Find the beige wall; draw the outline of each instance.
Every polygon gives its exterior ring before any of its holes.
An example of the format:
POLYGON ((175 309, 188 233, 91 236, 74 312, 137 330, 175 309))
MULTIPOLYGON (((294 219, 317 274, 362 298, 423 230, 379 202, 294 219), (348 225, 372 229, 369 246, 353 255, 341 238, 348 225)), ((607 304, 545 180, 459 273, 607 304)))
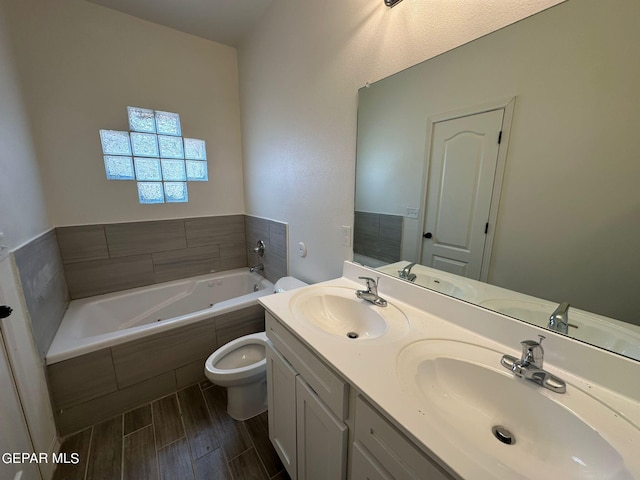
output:
POLYGON ((360 128, 370 131, 358 139, 359 166, 365 172, 371 172, 394 161, 414 160, 388 187, 359 184, 357 206, 365 210, 402 214, 402 205, 422 206, 427 118, 514 95, 516 99, 489 279, 490 283, 558 302, 567 301, 577 307, 637 323, 638 304, 634 290, 640 282, 640 257, 634 247, 640 235, 640 163, 637 159, 640 66, 632 46, 640 43, 640 32, 635 24, 640 15, 640 4, 635 0, 616 0, 605 4, 597 0, 571 0, 541 14, 362 90, 360 128), (375 160, 365 168, 365 158, 375 160), (394 184, 402 187, 396 195, 394 184))
POLYGON ((45 203, 40 181, 40 171, 37 163, 35 150, 31 134, 30 123, 23 98, 23 90, 15 69, 15 59, 10 48, 10 39, 3 11, 3 5, 0 3, 0 169, 0 230, 5 234, 8 247, 12 249, 39 235, 50 227, 46 214, 45 203))
POLYGON ((244 213, 236 50, 231 48, 163 27, 81 0, 5 0, 7 17, 13 42, 14 54, 33 129, 34 144, 41 170, 50 220, 55 226, 173 218, 236 213, 244 213), (102 129, 128 130, 126 109, 130 105, 175 112, 181 115, 183 135, 203 139, 207 142, 210 182, 189 183, 189 204, 139 205, 135 182, 106 180, 98 131, 102 129))
POLYGON ((290 273, 305 280, 318 281, 341 275, 342 261, 352 257, 352 247, 342 245, 341 226, 353 224, 355 165, 357 90, 367 82, 375 81, 559 2, 555 0, 521 0, 440 2, 406 0, 389 10, 381 0, 321 1, 276 0, 253 34, 240 49, 240 83, 242 95, 243 144, 247 213, 289 222, 289 250, 295 253, 298 242, 306 242, 308 254, 304 259, 293 254, 290 259, 290 273))

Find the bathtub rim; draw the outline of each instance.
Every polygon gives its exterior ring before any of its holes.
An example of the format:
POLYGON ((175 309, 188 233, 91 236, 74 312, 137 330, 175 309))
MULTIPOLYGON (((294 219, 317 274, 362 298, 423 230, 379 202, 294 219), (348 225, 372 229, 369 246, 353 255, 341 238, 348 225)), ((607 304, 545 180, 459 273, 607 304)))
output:
POLYGON ((51 365, 102 349, 119 345, 148 336, 150 331, 157 333, 168 331, 213 317, 254 305, 258 305, 257 298, 274 293, 274 284, 257 273, 249 272, 247 268, 240 268, 206 274, 149 285, 73 300, 69 305, 45 357, 45 365, 51 365), (91 340, 84 342, 73 336, 74 346, 69 346, 69 336, 66 342, 58 338, 58 333, 70 328, 70 319, 65 323, 66 316, 72 304, 77 308, 96 302, 126 296, 134 295, 138 293, 175 285, 194 283, 205 280, 219 279, 240 274, 251 275, 266 286, 257 292, 251 292, 217 303, 213 306, 205 309, 164 320, 159 323, 150 323, 133 327, 123 330, 86 337, 91 340))

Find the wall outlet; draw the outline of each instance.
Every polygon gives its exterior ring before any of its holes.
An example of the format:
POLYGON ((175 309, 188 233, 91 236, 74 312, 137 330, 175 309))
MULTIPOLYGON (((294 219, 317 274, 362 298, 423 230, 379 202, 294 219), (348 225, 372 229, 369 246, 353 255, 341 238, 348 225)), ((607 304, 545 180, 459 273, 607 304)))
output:
POLYGON ((342 245, 346 247, 350 247, 351 245, 351 227, 349 226, 344 225, 341 227, 342 237, 342 245))
POLYGON ((415 207, 406 207, 406 211, 405 216, 408 218, 413 218, 417 219, 419 215, 419 208, 415 207))

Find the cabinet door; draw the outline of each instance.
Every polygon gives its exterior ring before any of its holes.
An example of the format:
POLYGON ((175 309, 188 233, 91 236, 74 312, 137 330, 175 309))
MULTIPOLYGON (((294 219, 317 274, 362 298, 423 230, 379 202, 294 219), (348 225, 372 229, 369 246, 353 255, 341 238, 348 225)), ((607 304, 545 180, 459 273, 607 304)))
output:
POLYGON ((274 447, 291 478, 295 479, 297 474, 296 449, 296 380, 297 372, 272 347, 268 347, 266 356, 267 362, 268 423, 269 429, 269 437, 274 447))
POLYGON ((299 375, 296 379, 297 422, 297 442, 298 480, 341 480, 346 478, 346 465, 348 430, 346 425, 338 419, 334 415, 302 378, 299 375))

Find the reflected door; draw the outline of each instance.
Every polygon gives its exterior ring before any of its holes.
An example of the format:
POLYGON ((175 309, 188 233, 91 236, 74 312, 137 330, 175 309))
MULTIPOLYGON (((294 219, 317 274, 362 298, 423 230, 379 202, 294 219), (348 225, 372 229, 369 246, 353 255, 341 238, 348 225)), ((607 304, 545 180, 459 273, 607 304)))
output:
POLYGON ((494 181, 498 156, 504 109, 492 111, 434 123, 431 134, 431 148, 428 178, 421 263, 444 271, 479 280, 481 271, 494 181))

